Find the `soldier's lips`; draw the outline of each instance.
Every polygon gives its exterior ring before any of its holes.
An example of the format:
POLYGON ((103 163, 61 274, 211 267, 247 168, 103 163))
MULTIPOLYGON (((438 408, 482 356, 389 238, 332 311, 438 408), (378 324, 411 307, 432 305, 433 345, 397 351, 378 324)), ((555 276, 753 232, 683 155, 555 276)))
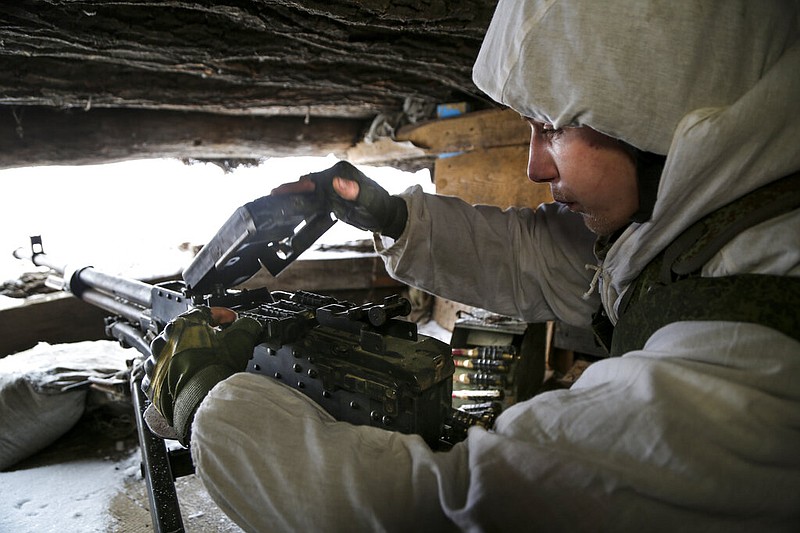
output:
POLYGON ((571 201, 565 198, 554 198, 555 201, 563 205, 572 211, 576 211, 579 205, 577 202, 571 201))

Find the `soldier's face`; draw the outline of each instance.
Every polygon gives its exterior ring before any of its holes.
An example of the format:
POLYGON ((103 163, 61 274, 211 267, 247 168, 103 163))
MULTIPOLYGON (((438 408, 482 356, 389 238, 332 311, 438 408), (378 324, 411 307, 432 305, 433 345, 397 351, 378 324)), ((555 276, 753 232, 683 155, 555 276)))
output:
POLYGON ((638 188, 635 162, 629 151, 618 141, 587 127, 564 128, 555 130, 550 125, 530 119, 526 119, 531 125, 531 136, 528 169, 528 178, 535 182, 549 184, 554 199, 583 216, 586 226, 597 235, 609 235, 624 226, 638 209, 638 188))

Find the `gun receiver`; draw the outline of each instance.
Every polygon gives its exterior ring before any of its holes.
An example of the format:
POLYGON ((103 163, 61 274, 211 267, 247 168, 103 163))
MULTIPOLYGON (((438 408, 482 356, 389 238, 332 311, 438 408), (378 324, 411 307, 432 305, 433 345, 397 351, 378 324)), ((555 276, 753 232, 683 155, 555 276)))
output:
MULTIPOLYGON (((238 209, 184 272, 182 280, 151 284, 105 274, 90 266, 74 269, 52 262, 44 252, 41 237, 31 237, 32 263, 54 270, 47 284, 71 293, 113 315, 106 320, 106 334, 148 358, 152 339, 175 317, 197 305, 227 307, 259 321, 264 331, 246 370, 277 379, 309 396, 338 420, 420 435, 433 447, 442 450, 464 439, 471 425, 491 426, 492 420, 452 409, 452 378, 455 368, 449 344, 417 334, 416 324, 399 319, 410 312, 410 302, 397 296, 361 305, 303 291, 236 290, 232 288, 266 266, 275 276, 336 222, 320 206, 312 194, 261 198, 238 209)), ((145 478, 155 531, 184 531, 174 484, 176 477, 194 472, 187 450, 168 451, 164 441, 152 434, 142 418, 148 402, 141 389, 142 371, 138 362, 132 370, 131 389, 136 416, 145 478)))

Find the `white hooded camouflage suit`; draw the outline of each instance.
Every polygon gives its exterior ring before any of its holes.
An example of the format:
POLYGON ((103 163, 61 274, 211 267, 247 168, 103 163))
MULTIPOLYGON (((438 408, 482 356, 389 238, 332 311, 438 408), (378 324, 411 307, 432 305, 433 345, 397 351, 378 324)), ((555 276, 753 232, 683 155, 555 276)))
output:
MULTIPOLYGON (((642 349, 592 365, 570 390, 544 393, 504 411, 492 432, 472 428, 467 440, 448 452, 434 453, 417 437, 336 422, 302 395, 261 376, 238 373, 214 388, 195 418, 193 452, 199 474, 217 503, 247 531, 721 531, 799 531, 800 515, 800 343, 762 324, 682 321, 657 330, 642 349)), ((555 204, 509 211, 468 205, 455 199, 408 191, 409 223, 397 243, 376 242, 393 276, 436 294, 534 322, 554 319, 584 327, 601 301, 613 322, 621 295, 649 261, 695 220, 752 190, 800 169, 800 51, 797 2, 762 0, 657 1, 501 0, 473 72, 476 84, 493 98, 527 116, 561 126, 586 125, 647 151, 668 155, 651 221, 631 224, 614 243, 602 264, 598 295, 582 300, 591 278, 593 239, 577 217, 555 204), (474 263, 452 262, 453 257, 482 257, 474 263)), ((754 273, 800 276, 800 213, 794 211, 758 225, 735 238, 703 267, 703 276, 754 273)))

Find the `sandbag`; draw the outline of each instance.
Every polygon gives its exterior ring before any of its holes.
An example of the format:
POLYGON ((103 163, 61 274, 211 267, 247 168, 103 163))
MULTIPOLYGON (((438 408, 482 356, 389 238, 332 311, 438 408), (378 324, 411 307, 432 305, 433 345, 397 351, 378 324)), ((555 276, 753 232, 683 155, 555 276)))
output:
POLYGON ((85 413, 87 402, 89 377, 97 378, 113 375, 126 370, 126 360, 137 355, 112 341, 96 341, 54 345, 42 343, 29 350, 8 356, 0 360, 0 470, 4 470, 50 445, 74 426, 85 413))

